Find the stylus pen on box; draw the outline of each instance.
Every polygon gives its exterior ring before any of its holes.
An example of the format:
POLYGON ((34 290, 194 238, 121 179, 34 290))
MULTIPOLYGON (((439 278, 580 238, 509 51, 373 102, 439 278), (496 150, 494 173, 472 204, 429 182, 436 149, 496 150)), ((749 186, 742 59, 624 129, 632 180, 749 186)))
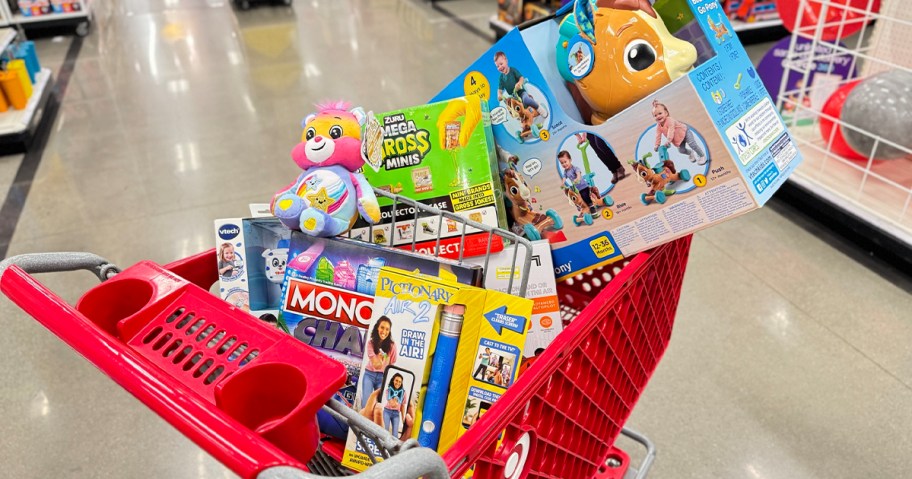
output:
POLYGON ((455 360, 465 309, 463 305, 444 306, 440 319, 440 326, 424 404, 422 412, 422 420, 417 442, 422 446, 436 449, 440 439, 440 430, 447 400, 449 394, 450 382, 455 364, 455 360))

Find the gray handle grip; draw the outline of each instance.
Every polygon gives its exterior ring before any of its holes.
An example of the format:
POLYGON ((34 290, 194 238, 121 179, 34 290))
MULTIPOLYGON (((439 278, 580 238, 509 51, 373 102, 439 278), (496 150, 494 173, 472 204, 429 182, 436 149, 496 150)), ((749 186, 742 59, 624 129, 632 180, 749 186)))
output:
POLYGON ((109 279, 121 271, 118 268, 100 256, 91 253, 77 252, 57 252, 53 253, 39 253, 18 255, 7 258, 0 263, 0 278, 9 266, 16 265, 29 274, 42 273, 49 273, 85 270, 91 271, 102 281, 109 279))

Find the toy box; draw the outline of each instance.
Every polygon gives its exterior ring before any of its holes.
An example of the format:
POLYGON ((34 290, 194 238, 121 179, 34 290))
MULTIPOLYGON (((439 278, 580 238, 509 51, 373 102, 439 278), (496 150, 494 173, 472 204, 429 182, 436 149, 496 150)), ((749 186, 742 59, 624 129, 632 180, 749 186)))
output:
MULTIPOLYGON (((443 433, 446 413, 453 404, 464 410, 463 382, 452 383, 454 370, 465 370, 468 377, 475 361, 462 357, 463 344, 471 342, 474 349, 469 356, 475 357, 481 330, 508 328, 504 335, 484 333, 493 340, 487 347, 504 351, 498 358, 508 358, 508 362, 498 360, 498 365, 511 364, 513 368, 509 375, 502 367, 495 376, 501 383, 501 388, 515 378, 515 365, 519 360, 529 314, 532 307, 531 301, 497 292, 459 284, 443 279, 396 269, 383 267, 379 276, 372 317, 365 345, 366 353, 363 360, 356 403, 362 408, 361 413, 388 430, 398 439, 420 438, 423 433, 443 433), (444 319, 455 315, 462 320, 461 332, 446 348, 450 355, 441 354, 444 342, 438 342, 444 319)), ((371 465, 369 453, 382 460, 369 441, 366 452, 350 432, 343 457, 343 465, 362 471, 371 465)), ((488 378, 496 382, 493 371, 488 378)))
MULTIPOLYGON (((502 207, 503 195, 494 159, 494 147, 486 105, 474 97, 454 99, 376 115, 374 121, 369 121, 366 131, 382 131, 379 153, 369 157, 363 173, 373 187, 397 193, 489 226, 506 228, 506 216, 502 207)), ((370 230, 363 220, 355 224, 350 237, 396 246, 411 246, 414 241, 419 252, 434 254, 438 235, 443 238, 440 244, 440 256, 458 258, 462 226, 451 220, 420 213, 416 224, 414 209, 399 203, 396 214, 396 231, 391 231, 392 200, 380 197, 382 220, 370 230), (374 238, 367 238, 369 231, 373 232, 374 238)), ((466 256, 484 255, 489 241, 488 235, 468 227, 467 232, 476 234, 466 236, 464 252, 466 256)), ((491 250, 498 251, 502 246, 500 237, 494 237, 491 250)))
MULTIPOLYGON (((533 308, 530 318, 530 325, 523 351, 523 360, 518 371, 524 371, 530 364, 554 339, 563 329, 549 242, 541 240, 533 242, 531 265, 526 293, 524 297, 533 301, 533 308)), ((510 277, 514 277, 510 294, 520 295, 520 276, 526 253, 525 247, 519 247, 514 264, 514 246, 507 246, 503 251, 491 255, 485 273, 484 288, 507 293, 510 277)), ((468 262, 476 261, 483 265, 483 258, 468 258, 468 262)))
POLYGON ((527 337, 530 333, 529 322, 530 315, 534 314, 534 301, 488 289, 481 314, 467 315, 459 339, 459 344, 452 372, 449 394, 440 435, 438 452, 442 453, 449 449, 464 432, 478 420, 516 379, 529 341, 527 337))
POLYGON ((290 232, 276 218, 239 218, 215 220, 216 252, 218 256, 219 288, 221 298, 233 305, 249 312, 254 316, 270 322, 277 322, 282 295, 282 282, 284 278, 290 232))
MULTIPOLYGON (((488 101, 505 191, 513 228, 536 240, 538 236, 551 240, 556 276, 562 280, 763 206, 801 161, 801 156, 717 0, 659 0, 654 3, 654 16, 641 10, 620 10, 593 7, 589 0, 577 0, 553 19, 509 33, 433 99, 475 94, 488 101)), ((649 2, 639 2, 640 8, 650 8, 649 2)))
POLYGON ((289 248, 289 261, 286 272, 281 305, 281 319, 294 336, 344 364, 349 372, 348 382, 340 391, 340 399, 349 406, 353 406, 363 355, 366 329, 371 319, 377 281, 382 267, 390 266, 409 271, 452 278, 457 283, 480 286, 482 279, 482 269, 478 266, 433 258, 405 251, 342 238, 320 238, 293 231, 289 248))

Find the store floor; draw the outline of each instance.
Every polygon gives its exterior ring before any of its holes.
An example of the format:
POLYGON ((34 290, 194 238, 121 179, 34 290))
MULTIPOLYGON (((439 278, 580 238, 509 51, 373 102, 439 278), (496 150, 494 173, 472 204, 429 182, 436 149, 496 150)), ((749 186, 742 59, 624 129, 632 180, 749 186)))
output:
MULTIPOLYGON (((265 201, 297 173, 287 154, 300 136, 300 121, 316 101, 341 97, 378 111, 425 101, 489 46, 486 23, 496 3, 489 0, 440 2, 447 14, 416 0, 298 1, 293 8, 267 7, 236 13, 225 0, 96 1, 96 25, 80 47, 63 103, 9 243, 9 254, 61 250, 89 250, 127 266, 141 259, 165 262, 212 247, 212 219, 244 214, 248 203, 265 201)), ((659 455, 650 478, 908 478, 912 460, 912 283, 778 204, 695 235, 672 343, 629 423, 657 443, 659 455)), ((0 300, 0 346, 8 362, 0 371, 0 476, 19 478, 232 478, 229 472, 5 299, 0 300)), ((75 273, 40 278, 71 302, 95 282, 89 274, 75 273)), ((74 40, 37 42, 43 60, 60 68, 74 40)), ((19 168, 19 156, 0 158, 0 185, 6 190, 19 168)))

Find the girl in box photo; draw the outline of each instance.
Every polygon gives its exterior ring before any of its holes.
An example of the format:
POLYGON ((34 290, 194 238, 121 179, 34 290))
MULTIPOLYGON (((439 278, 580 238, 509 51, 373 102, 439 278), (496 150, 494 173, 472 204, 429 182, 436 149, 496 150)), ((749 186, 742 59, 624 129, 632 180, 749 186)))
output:
POLYGON ((400 410, 403 405, 405 391, 403 385, 403 376, 397 372, 392 378, 385 394, 385 402, 383 414, 383 427, 391 433, 394 437, 398 437, 398 433, 401 416, 400 410))
POLYGON ((658 151, 661 144, 663 135, 666 139, 665 147, 672 145, 677 148, 680 153, 687 155, 690 161, 702 165, 706 165, 706 156, 702 148, 699 144, 692 129, 686 124, 672 118, 666 105, 660 102, 657 99, 652 102, 653 108, 653 116, 657 125, 654 151, 658 151))
POLYGON ((367 345, 367 351, 368 361, 363 376, 361 388, 361 408, 366 407, 371 393, 383 388, 383 375, 386 368, 395 363, 397 358, 396 345, 391 339, 392 323, 388 317, 382 316, 376 323, 370 334, 370 338, 367 345))

